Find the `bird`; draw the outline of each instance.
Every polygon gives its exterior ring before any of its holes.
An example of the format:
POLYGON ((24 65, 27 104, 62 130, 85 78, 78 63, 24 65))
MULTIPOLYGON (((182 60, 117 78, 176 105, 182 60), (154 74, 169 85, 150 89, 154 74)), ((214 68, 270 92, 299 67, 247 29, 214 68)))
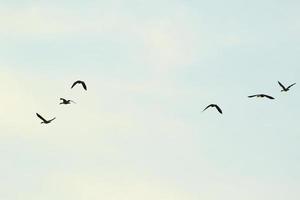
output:
POLYGON ((211 104, 207 106, 202 112, 203 112, 207 109, 211 107, 215 107, 221 115, 223 113, 221 109, 218 105, 214 104, 211 104))
POLYGON ((251 95, 247 97, 251 98, 256 97, 264 98, 265 97, 269 99, 276 99, 274 97, 264 94, 257 94, 255 95, 251 95))
POLYGON ((85 82, 81 81, 82 80, 78 80, 76 81, 72 84, 71 89, 77 84, 81 84, 83 86, 84 90, 87 90, 87 86, 86 86, 85 82))
POLYGON ((291 87, 295 85, 297 83, 294 83, 290 85, 287 87, 285 87, 282 83, 278 81, 278 83, 282 88, 281 92, 285 92, 289 91, 291 87))
POLYGON ((61 101, 60 104, 65 104, 65 105, 73 103, 77 103, 71 100, 67 100, 63 98, 60 98, 61 101))
POLYGON ((49 120, 44 119, 40 114, 36 113, 37 116, 42 120, 41 124, 44 124, 42 123, 47 124, 48 124, 52 122, 52 121, 56 119, 56 117, 53 118, 49 120))

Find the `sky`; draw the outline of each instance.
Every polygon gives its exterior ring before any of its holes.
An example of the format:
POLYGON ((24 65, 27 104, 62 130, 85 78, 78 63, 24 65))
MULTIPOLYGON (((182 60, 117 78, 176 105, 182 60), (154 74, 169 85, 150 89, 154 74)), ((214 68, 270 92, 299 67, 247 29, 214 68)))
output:
POLYGON ((300 130, 298 124, 300 93, 296 84, 288 93, 281 93, 277 80, 287 85, 300 81, 299 54, 300 48, 299 1, 293 0, 280 1, 262 0, 245 1, 163 0, 115 0, 109 1, 97 0, 81 1, 77 0, 29 1, 16 0, 6 1, 0 0, 0 155, 0 199, 11 200, 86 200, 141 200, 225 200, 298 200, 300 196, 300 130), (247 95, 264 93, 274 96, 276 100, 260 99, 248 99, 247 95), (213 109, 201 112, 209 103, 217 103, 225 114, 221 115, 213 109), (78 79, 86 81, 88 92, 77 86, 71 90, 70 86, 78 79), (57 117, 51 124, 43 125, 36 116, 36 111, 47 119, 57 117), (75 100, 77 104, 59 105, 59 97, 75 100))

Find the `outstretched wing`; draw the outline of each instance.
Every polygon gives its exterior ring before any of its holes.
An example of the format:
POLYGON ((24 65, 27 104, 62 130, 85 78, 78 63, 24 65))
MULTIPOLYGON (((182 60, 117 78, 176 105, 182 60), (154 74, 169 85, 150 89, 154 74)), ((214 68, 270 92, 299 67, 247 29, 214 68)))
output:
POLYGON ((248 96, 248 98, 252 98, 258 96, 256 95, 252 95, 248 96))
POLYGON ((280 82, 278 80, 278 84, 283 88, 281 89, 286 90, 285 86, 280 82))
POLYGON ((80 83, 79 79, 78 81, 76 81, 72 84, 71 88, 73 88, 76 84, 80 83))
POLYGON ((219 112, 220 113, 222 114, 223 113, 221 109, 218 105, 215 105, 216 108, 219 112))
POLYGON ((264 94, 263 96, 268 98, 271 99, 276 99, 274 97, 267 95, 264 94))
POLYGON ((208 105, 202 112, 203 112, 208 109, 208 108, 212 106, 212 104, 208 105))
POLYGON ((86 86, 85 82, 81 81, 81 83, 84 89, 87 90, 87 86, 86 86))
POLYGON ((59 98, 61 99, 60 100, 65 101, 67 100, 63 98, 59 98))
POLYGON ((36 113, 37 116, 44 122, 48 121, 44 119, 40 114, 36 113))
POLYGON ((85 82, 81 81, 82 80, 78 80, 72 84, 71 88, 72 88, 77 84, 81 84, 85 90, 87 90, 87 86, 86 86, 85 82))
POLYGON ((47 122, 49 122, 49 123, 56 119, 56 117, 55 117, 47 122))
POLYGON ((292 85, 288 86, 287 90, 288 89, 289 89, 297 83, 293 83, 292 85))

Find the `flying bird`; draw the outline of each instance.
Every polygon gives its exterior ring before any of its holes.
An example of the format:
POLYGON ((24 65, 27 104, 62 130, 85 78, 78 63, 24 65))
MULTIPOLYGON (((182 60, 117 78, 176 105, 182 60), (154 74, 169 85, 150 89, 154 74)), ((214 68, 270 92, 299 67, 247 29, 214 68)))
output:
POLYGON ((255 94, 257 95, 253 95, 247 96, 250 98, 257 97, 262 98, 275 99, 274 97, 264 94, 255 94))
POLYGON ((278 81, 278 83, 282 88, 281 92, 285 92, 289 91, 291 87, 295 85, 297 83, 294 83, 290 85, 287 87, 285 87, 282 83, 278 81))
POLYGON ((85 91, 86 89, 87 91, 87 87, 85 83, 86 82, 80 81, 82 80, 78 80, 72 84, 71 89, 76 85, 79 84, 81 84, 85 91))
POLYGON ((43 118, 40 114, 36 113, 37 116, 42 120, 41 124, 44 124, 42 123, 47 124, 48 124, 52 122, 52 121, 56 119, 56 117, 52 118, 54 119, 47 120, 43 118))
POLYGON ((207 109, 211 107, 215 107, 221 115, 223 113, 221 109, 218 105, 214 104, 211 104, 207 106, 202 112, 203 112, 207 109))
POLYGON ((60 98, 61 101, 60 104, 65 104, 65 105, 73 103, 77 103, 71 100, 67 100, 63 98, 60 98))

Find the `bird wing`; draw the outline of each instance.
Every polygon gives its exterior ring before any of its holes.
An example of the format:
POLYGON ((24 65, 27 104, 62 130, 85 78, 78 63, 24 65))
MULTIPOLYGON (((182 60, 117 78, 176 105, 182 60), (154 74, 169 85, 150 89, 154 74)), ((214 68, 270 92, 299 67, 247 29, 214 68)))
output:
POLYGON ((207 106, 202 112, 203 112, 207 109, 213 105, 211 104, 207 106))
POLYGON ((65 101, 67 100, 63 98, 59 98, 61 99, 60 100, 65 101))
POLYGON ((54 118, 48 121, 49 122, 51 122, 57 118, 55 116, 54 118))
POLYGON ((281 89, 286 90, 285 86, 280 82, 278 80, 278 84, 283 88, 281 89))
POLYGON ((258 95, 249 95, 251 96, 247 96, 250 98, 256 97, 258 95))
POLYGON ((263 96, 268 98, 271 99, 276 99, 274 97, 267 95, 263 94, 263 96))
POLYGON ((87 86, 86 86, 85 82, 78 80, 72 84, 71 88, 72 88, 77 84, 81 84, 85 90, 87 90, 87 86))
POLYGON ((289 89, 297 83, 293 83, 292 85, 288 86, 287 90, 288 89, 289 89))
POLYGON ((48 121, 44 119, 40 114, 36 113, 37 116, 44 122, 48 121))
POLYGON ((86 86, 85 82, 81 81, 81 83, 84 89, 87 90, 87 86, 86 86))
POLYGON ((73 88, 76 84, 80 83, 80 81, 76 81, 72 84, 71 88, 73 88))
POLYGON ((222 114, 223 113, 221 109, 218 105, 215 105, 216 108, 219 112, 220 113, 222 114))

